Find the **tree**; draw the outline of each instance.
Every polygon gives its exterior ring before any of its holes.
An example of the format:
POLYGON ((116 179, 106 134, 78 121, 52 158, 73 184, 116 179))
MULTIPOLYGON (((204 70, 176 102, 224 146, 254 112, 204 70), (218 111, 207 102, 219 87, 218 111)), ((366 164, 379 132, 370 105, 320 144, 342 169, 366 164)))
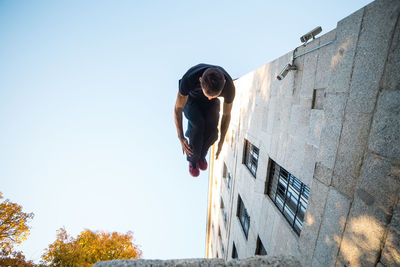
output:
POLYGON ((50 266, 78 266, 83 267, 90 266, 95 263, 100 261, 120 259, 136 259, 141 257, 142 253, 138 246, 132 243, 133 237, 133 233, 129 232, 126 234, 120 234, 116 232, 108 233, 98 231, 94 232, 89 230, 84 230, 75 238, 69 236, 64 227, 58 230, 57 237, 54 243, 50 244, 42 258, 44 263, 50 266))
POLYGON ((23 252, 13 252, 7 256, 3 255, 0 258, 0 266, 5 266, 24 267, 34 267, 41 266, 35 264, 31 261, 27 261, 22 253, 23 252))
MULTIPOLYGON (((0 203, 0 248, 2 256, 6 256, 12 253, 15 245, 19 244, 26 239, 29 234, 30 228, 28 225, 28 220, 33 219, 34 215, 33 213, 24 213, 21 206, 6 199, 0 203)), ((2 193, 0 191, 0 199, 3 199, 2 193)))

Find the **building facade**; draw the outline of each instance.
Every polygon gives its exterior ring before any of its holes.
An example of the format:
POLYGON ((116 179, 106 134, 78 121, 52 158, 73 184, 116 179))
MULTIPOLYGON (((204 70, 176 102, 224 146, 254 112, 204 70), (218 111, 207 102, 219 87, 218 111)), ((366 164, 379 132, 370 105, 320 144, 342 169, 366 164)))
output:
POLYGON ((211 155, 210 166, 206 246, 206 257, 229 260, 233 258, 245 258, 257 255, 291 255, 300 260, 304 266, 400 266, 400 84, 400 0, 377 0, 338 22, 337 28, 309 42, 244 76, 235 81, 236 93, 231 120, 223 150, 218 161, 211 155), (276 78, 293 56, 297 70, 290 70, 281 81, 276 78))

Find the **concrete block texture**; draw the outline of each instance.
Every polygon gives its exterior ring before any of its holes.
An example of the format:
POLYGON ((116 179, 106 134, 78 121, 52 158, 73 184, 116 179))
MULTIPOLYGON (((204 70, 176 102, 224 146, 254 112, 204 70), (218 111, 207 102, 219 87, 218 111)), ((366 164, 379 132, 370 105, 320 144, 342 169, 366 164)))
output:
POLYGON ((299 248, 302 255, 302 262, 303 266, 311 266, 312 257, 314 252, 315 247, 323 216, 325 208, 326 201, 328 193, 329 187, 315 179, 314 178, 311 189, 309 202, 308 202, 306 215, 299 241, 299 248))
POLYGON ((369 113, 373 111, 379 89, 379 84, 381 80, 391 40, 394 33, 394 28, 400 12, 400 2, 397 0, 378 0, 365 7, 365 12, 355 58, 354 67, 351 82, 348 109, 353 111, 369 113))
POLYGON ((383 156, 400 160, 400 94, 400 90, 385 90, 380 93, 376 109, 373 120, 369 141, 369 149, 383 156))
MULTIPOLYGON (((257 237, 260 236, 269 255, 292 255, 299 258, 304 266, 394 266, 398 265, 400 232, 399 227, 399 211, 394 211, 399 200, 400 184, 400 77, 400 35, 399 0, 377 0, 337 23, 338 28, 295 50, 296 56, 333 39, 334 43, 295 59, 298 70, 289 72, 284 80, 278 81, 276 76, 288 62, 292 51, 236 81, 238 102, 232 121, 236 123, 237 137, 234 143, 237 148, 227 159, 227 167, 234 172, 234 187, 226 194, 233 202, 228 213, 232 214, 225 252, 228 259, 234 240, 240 258, 254 255, 257 237), (264 194, 268 158, 272 159, 311 188, 310 197, 300 237, 296 234, 268 196, 264 194), (243 137, 261 149, 256 180, 242 163, 243 137), (239 192, 251 217, 249 239, 245 238, 236 214, 237 198, 239 192)), ((216 233, 223 220, 214 220, 213 242, 214 256, 219 247, 216 233)), ((214 211, 210 216, 222 216, 214 211)), ((218 190, 212 187, 213 193, 219 194, 218 190)))
POLYGON ((361 9, 351 15, 338 22, 336 30, 336 40, 334 46, 334 54, 330 63, 331 75, 327 89, 327 93, 348 92, 349 88, 354 58, 355 53, 362 20, 365 9, 361 9))
POLYGON ((346 221, 350 206, 350 200, 340 193, 334 188, 330 187, 328 194, 325 210, 314 253, 313 260, 314 262, 312 266, 333 266, 336 261, 336 256, 340 246, 341 237, 346 223, 346 221))
POLYGON ((322 125, 320 141, 319 151, 317 159, 322 165, 333 170, 335 161, 339 140, 342 127, 344 112, 344 108, 346 103, 346 94, 327 94, 325 101, 324 108, 324 115, 322 121, 322 125))
POLYGON ((174 267, 201 267, 206 266, 213 267, 211 266, 220 267, 236 266, 247 267, 274 267, 278 266, 285 267, 301 267, 300 262, 296 258, 289 256, 258 256, 250 258, 226 261, 219 259, 190 259, 168 260, 147 260, 143 259, 133 260, 121 260, 105 261, 96 263, 93 267, 106 267, 110 266, 131 267, 165 267, 169 266, 174 267))
POLYGON ((332 185, 338 189, 341 192, 345 194, 351 199, 356 185, 356 179, 358 176, 367 142, 368 138, 371 115, 362 113, 347 113, 345 117, 339 143, 335 164, 332 185))
MULTIPOLYGON (((318 50, 318 61, 316 71, 315 81, 314 88, 320 89, 321 88, 327 88, 331 72, 330 67, 331 69, 331 62, 333 55, 335 46, 334 43, 323 47, 318 50)), ((331 41, 335 41, 336 37, 336 29, 331 31, 320 37, 320 45, 326 44, 326 43, 331 41)))
POLYGON ((313 178, 323 183, 328 186, 332 183, 331 182, 333 174, 333 170, 326 167, 321 164, 322 163, 317 162, 315 165, 314 177, 313 178))
POLYGON ((398 22, 396 27, 394 31, 394 34, 388 56, 385 69, 383 76, 382 83, 382 88, 386 90, 400 90, 400 33, 400 23, 398 22))
POLYGON ((340 248, 338 261, 345 266, 374 266, 378 261, 380 253, 382 248, 387 225, 390 218, 381 207, 379 204, 367 203, 357 195, 356 195, 347 221, 340 248))
POLYGON ((319 89, 314 89, 313 96, 312 105, 312 109, 323 110, 323 106, 325 101, 325 89, 323 88, 319 89))
MULTIPOLYGON (((399 196, 400 188, 400 164, 372 153, 367 153, 361 171, 357 190, 356 191, 356 196, 362 200, 366 205, 381 210, 386 216, 390 217, 393 212, 393 210, 399 196)), ((383 223, 388 223, 384 219, 383 223)))
POLYGON ((289 133, 303 140, 306 140, 307 138, 309 128, 311 109, 298 105, 293 105, 291 108, 289 126, 289 133))
POLYGON ((382 253, 381 257, 381 261, 384 265, 389 266, 400 266, 400 203, 399 201, 395 210, 389 226, 387 236, 382 253))
MULTIPOLYGON (((295 66, 297 67, 297 71, 292 71, 294 79, 293 89, 293 93, 292 104, 299 104, 300 100, 300 93, 302 84, 304 64, 304 57, 298 57, 294 62, 295 66)), ((295 54, 300 54, 300 50, 304 48, 302 47, 298 48, 296 52, 295 50, 295 54)))
POLYGON ((308 138, 307 142, 311 145, 316 146, 314 147, 319 147, 321 132, 323 119, 324 113, 322 110, 318 110, 314 109, 316 110, 311 110, 310 119, 309 129, 308 138))
MULTIPOLYGON (((318 50, 309 53, 301 57, 304 57, 303 70, 303 75, 300 90, 300 98, 312 99, 313 92, 316 72, 318 56, 318 50)), ((319 46, 320 38, 319 38, 308 44, 306 47, 302 47, 297 54, 301 54, 303 50, 308 51, 319 46)))
POLYGON ((312 145, 306 144, 305 146, 304 155, 302 163, 302 166, 300 170, 300 180, 306 185, 310 187, 312 183, 315 166, 317 150, 317 148, 312 145))

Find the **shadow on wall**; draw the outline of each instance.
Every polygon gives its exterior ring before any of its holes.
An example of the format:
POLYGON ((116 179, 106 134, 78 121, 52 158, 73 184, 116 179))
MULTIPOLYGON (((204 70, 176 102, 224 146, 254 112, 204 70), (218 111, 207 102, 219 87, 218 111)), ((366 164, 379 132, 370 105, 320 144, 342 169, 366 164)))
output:
MULTIPOLYGON (((369 211, 361 210, 358 213, 365 213, 358 216, 354 216, 347 219, 343 216, 339 218, 338 223, 342 229, 345 228, 344 232, 336 233, 332 235, 328 234, 324 236, 320 236, 320 240, 325 243, 321 246, 325 249, 332 251, 327 254, 333 253, 333 260, 337 255, 336 265, 357 267, 370 266, 375 266, 379 260, 387 266, 396 266, 400 261, 400 253, 397 249, 400 233, 400 229, 388 226, 388 222, 379 220, 378 216, 368 215, 369 211), (339 248, 339 253, 334 249, 339 248), (387 236, 386 232, 389 227, 387 236)), ((319 220, 310 212, 308 212, 305 223, 308 227, 312 227, 319 220)), ((380 213, 385 212, 386 208, 380 205, 375 212, 380 213)), ((315 253, 313 257, 320 257, 321 255, 315 253)), ((338 201, 335 205, 341 205, 338 201)), ((317 261, 322 260, 324 260, 317 258, 317 261)), ((384 216, 389 219, 389 216, 384 216)), ((333 264, 336 264, 334 259, 333 264)))
POLYGON ((349 47, 351 43, 351 38, 349 37, 347 37, 346 41, 340 46, 338 50, 333 57, 331 63, 331 70, 335 68, 338 63, 343 60, 343 55, 345 54, 349 47))
POLYGON ((372 264, 376 264, 377 252, 374 248, 380 247, 382 240, 379 238, 385 229, 376 219, 370 216, 362 215, 361 216, 350 219, 346 226, 348 228, 346 236, 341 240, 341 236, 334 235, 334 240, 340 247, 341 254, 344 259, 339 258, 338 260, 343 264, 350 264, 350 266, 363 266, 365 262, 372 264))

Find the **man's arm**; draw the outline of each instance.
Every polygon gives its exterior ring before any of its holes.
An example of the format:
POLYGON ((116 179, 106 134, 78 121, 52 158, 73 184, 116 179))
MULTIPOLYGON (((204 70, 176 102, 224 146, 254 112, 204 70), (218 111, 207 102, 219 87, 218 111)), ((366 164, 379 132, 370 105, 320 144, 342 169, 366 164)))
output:
POLYGON ((174 118, 177 131, 178 137, 181 143, 183 152, 190 156, 192 155, 192 152, 187 140, 184 136, 183 132, 182 119, 182 115, 183 109, 186 104, 188 97, 183 95, 179 92, 178 93, 174 110, 174 118))
POLYGON ((216 155, 216 159, 218 159, 220 152, 221 152, 224 141, 226 134, 227 131, 229 127, 231 116, 231 112, 233 103, 225 103, 224 101, 223 108, 223 115, 221 121, 220 134, 220 138, 216 155))

